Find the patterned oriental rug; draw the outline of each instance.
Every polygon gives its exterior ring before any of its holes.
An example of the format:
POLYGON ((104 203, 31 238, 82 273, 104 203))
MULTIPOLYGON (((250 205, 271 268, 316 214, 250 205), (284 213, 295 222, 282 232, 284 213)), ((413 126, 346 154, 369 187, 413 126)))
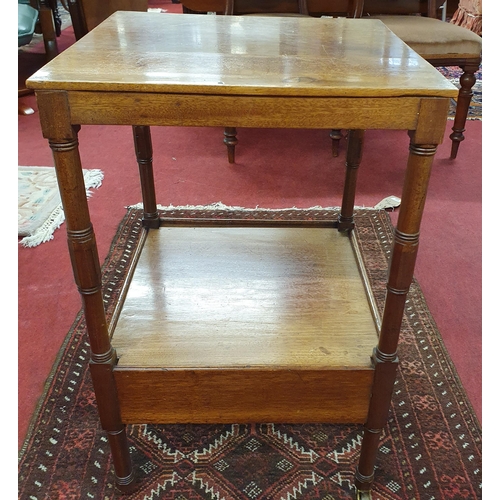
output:
MULTIPOLYGON (((207 500, 276 500, 307 499, 334 500, 354 498, 354 470, 359 457, 362 426, 329 424, 293 425, 267 423, 251 424, 241 422, 230 425, 128 425, 130 444, 140 488, 130 499, 207 500)), ((374 500, 441 499, 481 499, 481 429, 454 369, 418 284, 414 281, 408 296, 399 350, 401 362, 388 423, 382 435, 373 491, 374 500)), ((79 313, 61 349, 20 454, 19 471, 19 498, 23 500, 46 499, 116 499, 122 497, 113 487, 112 465, 105 434, 100 428, 88 369, 89 347, 85 332, 85 321, 79 313)), ((386 211, 358 208, 356 218, 360 248, 378 307, 382 308, 393 227, 386 211)), ((108 314, 112 315, 141 227, 141 211, 130 207, 117 232, 103 267, 103 290, 108 314)), ((279 219, 335 217, 336 209, 306 209, 270 210, 177 208, 169 207, 160 211, 162 217, 225 217, 279 219)))

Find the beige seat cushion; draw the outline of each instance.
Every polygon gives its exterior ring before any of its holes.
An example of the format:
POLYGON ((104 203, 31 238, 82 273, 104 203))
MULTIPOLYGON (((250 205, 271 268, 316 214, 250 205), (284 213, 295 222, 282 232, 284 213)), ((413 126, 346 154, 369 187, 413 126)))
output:
POLYGON ((427 59, 449 57, 455 58, 468 57, 480 57, 482 49, 482 38, 468 29, 436 19, 418 16, 408 16, 402 15, 384 16, 370 16, 382 20, 386 26, 421 56, 427 59))

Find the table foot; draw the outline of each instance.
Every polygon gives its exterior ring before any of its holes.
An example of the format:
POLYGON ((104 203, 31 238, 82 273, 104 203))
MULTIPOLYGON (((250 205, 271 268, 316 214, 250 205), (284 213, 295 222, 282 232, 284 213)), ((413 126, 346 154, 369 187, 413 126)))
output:
POLYGON ((130 456, 130 455, 125 428, 124 426, 119 431, 109 431, 107 433, 113 459, 113 463, 115 471, 115 486, 120 492, 129 494, 135 491, 139 485, 135 478, 130 456))
POLYGON ((356 495, 356 500, 371 500, 372 498, 371 491, 367 491, 357 490, 356 495))

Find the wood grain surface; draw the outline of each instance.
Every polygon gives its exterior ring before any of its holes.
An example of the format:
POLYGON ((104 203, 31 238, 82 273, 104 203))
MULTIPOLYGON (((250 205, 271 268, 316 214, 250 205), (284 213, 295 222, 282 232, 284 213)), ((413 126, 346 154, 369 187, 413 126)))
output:
POLYGON ((325 228, 307 228, 163 227, 156 231, 150 231, 133 276, 113 337, 113 344, 117 351, 119 367, 209 368, 264 367, 279 368, 370 368, 370 355, 377 342, 377 332, 365 290, 348 237, 333 229, 325 228))
POLYGON ((452 84, 385 27, 381 21, 366 19, 334 19, 282 17, 186 15, 136 12, 117 12, 32 76, 27 83, 29 88, 40 89, 191 93, 208 94, 356 97, 415 96, 454 97, 458 92, 452 84))

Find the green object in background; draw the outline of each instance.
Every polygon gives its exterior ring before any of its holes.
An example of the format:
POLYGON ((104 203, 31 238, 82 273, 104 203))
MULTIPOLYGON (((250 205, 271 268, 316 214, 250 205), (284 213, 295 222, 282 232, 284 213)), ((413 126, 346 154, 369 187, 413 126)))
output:
POLYGON ((26 3, 19 1, 18 4, 18 47, 28 44, 32 39, 38 17, 38 11, 26 3))

